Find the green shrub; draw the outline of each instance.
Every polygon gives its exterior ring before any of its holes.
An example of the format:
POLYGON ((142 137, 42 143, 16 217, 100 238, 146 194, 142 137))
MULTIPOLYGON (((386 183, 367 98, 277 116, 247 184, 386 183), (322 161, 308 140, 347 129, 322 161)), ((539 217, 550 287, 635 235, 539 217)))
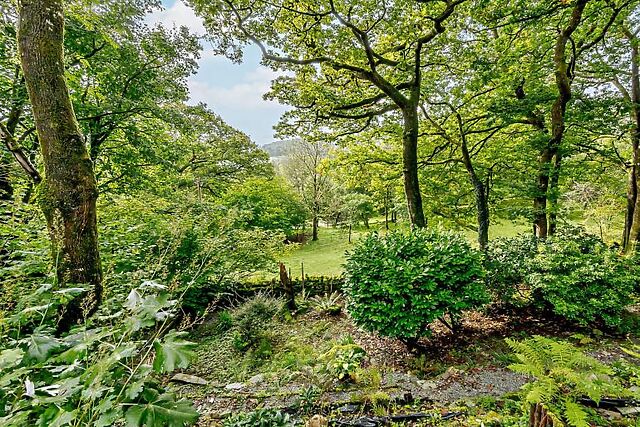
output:
POLYGON ((354 380, 356 373, 360 367, 366 355, 365 350, 354 342, 351 337, 347 337, 334 346, 326 353, 319 358, 326 363, 326 371, 339 380, 345 380, 349 379, 354 380))
POLYGON ((253 412, 234 415, 226 419, 222 426, 227 427, 294 427, 295 424, 288 414, 282 413, 281 411, 273 409, 260 409, 253 412))
POLYGON ((524 385, 522 389, 525 404, 524 411, 528 413, 531 405, 542 404, 556 425, 568 425, 574 427, 590 426, 587 422, 588 412, 579 402, 581 398, 587 397, 597 403, 604 397, 622 397, 630 394, 613 375, 613 370, 606 365, 584 354, 571 344, 539 336, 522 341, 506 340, 519 362, 508 366, 511 370, 534 378, 535 380, 524 385))
POLYGON ((311 298, 311 304, 314 309, 324 314, 333 315, 338 315, 342 311, 343 303, 343 299, 339 292, 335 291, 330 294, 318 295, 311 298))
POLYGON ((383 236, 372 234, 357 244, 353 252, 349 254, 345 268, 347 281, 346 290, 349 300, 349 312, 358 325, 386 336, 396 337, 407 340, 414 340, 429 333, 429 324, 438 319, 453 329, 457 327, 459 316, 463 310, 478 307, 488 301, 483 279, 483 271, 480 253, 472 248, 464 238, 458 234, 433 230, 416 230, 407 234, 393 232, 383 236), (446 321, 447 315, 451 323, 446 321))
POLYGON ((265 340, 269 340, 270 333, 270 329, 276 316, 283 311, 284 303, 281 299, 271 297, 264 294, 257 294, 240 305, 231 311, 232 322, 233 326, 234 347, 240 351, 259 348, 266 349, 265 340))
POLYGON ((637 284, 636 268, 631 259, 620 256, 596 237, 582 234, 572 236, 562 235, 551 237, 539 245, 537 255, 530 261, 530 270, 527 280, 537 304, 547 306, 556 314, 583 325, 598 323, 613 328, 622 326, 625 308, 630 304, 637 284))
POLYGON ((524 287, 529 273, 531 259, 535 256, 537 248, 537 239, 531 235, 521 235, 513 238, 498 238, 490 241, 487 249, 485 262, 487 286, 494 300, 507 305, 516 305, 528 302, 524 287))

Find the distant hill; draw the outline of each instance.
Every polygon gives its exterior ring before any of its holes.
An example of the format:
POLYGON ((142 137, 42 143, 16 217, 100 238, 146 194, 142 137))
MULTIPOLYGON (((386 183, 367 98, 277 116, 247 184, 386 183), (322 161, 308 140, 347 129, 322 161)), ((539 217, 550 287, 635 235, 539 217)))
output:
POLYGON ((285 157, 288 153, 290 149, 298 143, 301 139, 295 138, 287 140, 277 141, 262 146, 261 148, 268 153, 271 158, 274 159, 285 157))

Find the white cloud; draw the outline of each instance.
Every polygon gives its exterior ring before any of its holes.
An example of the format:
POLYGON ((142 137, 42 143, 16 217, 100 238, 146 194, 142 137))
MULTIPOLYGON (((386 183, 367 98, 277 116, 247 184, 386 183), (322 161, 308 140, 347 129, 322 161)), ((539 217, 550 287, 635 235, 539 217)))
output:
POLYGON ((188 27, 192 33, 199 35, 204 35, 206 31, 202 19, 196 16, 193 10, 186 5, 181 0, 177 0, 172 6, 162 10, 160 10, 148 15, 146 19, 150 25, 161 24, 168 28, 184 26, 188 27))
POLYGON ((254 70, 246 73, 241 81, 228 87, 216 86, 211 84, 212 78, 207 82, 194 78, 189 81, 190 94, 192 102, 203 102, 207 104, 215 110, 220 108, 242 110, 271 110, 276 109, 281 110, 283 107, 275 101, 268 101, 263 99, 263 95, 270 90, 270 84, 271 80, 277 77, 277 73, 263 66, 259 66, 254 70))

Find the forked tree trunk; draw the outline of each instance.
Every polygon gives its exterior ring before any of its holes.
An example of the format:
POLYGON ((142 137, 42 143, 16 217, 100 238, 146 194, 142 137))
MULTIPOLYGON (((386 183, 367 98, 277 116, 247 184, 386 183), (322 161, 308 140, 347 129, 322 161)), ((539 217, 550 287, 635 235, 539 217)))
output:
MULTIPOLYGON (((571 88, 573 72, 570 62, 567 58, 566 50, 572 35, 582 21, 583 11, 589 0, 577 0, 573 8, 571 16, 566 27, 562 29, 556 40, 553 59, 555 72, 555 81, 558 94, 552 106, 551 113, 551 137, 545 148, 541 150, 538 161, 539 165, 537 184, 537 192, 534 198, 534 230, 538 238, 546 238, 550 230, 547 201, 551 198, 557 202, 557 188, 553 189, 554 194, 550 195, 550 182, 552 176, 555 185, 558 181, 560 172, 560 157, 558 157, 560 146, 563 140, 565 129, 565 118, 566 108, 572 96, 571 88)), ((552 217, 551 232, 555 229, 556 217, 552 217)), ((556 210, 556 203, 553 203, 552 208, 556 210)), ((573 62, 577 59, 573 58, 573 62)))
POLYGON ((41 187, 41 206, 47 222, 59 287, 70 285, 87 285, 90 290, 89 294, 74 299, 64 309, 58 326, 59 332, 66 330, 97 310, 102 296, 102 276, 98 245, 96 210, 97 188, 92 164, 74 113, 64 75, 63 41, 64 25, 63 0, 21 0, 19 10, 18 43, 21 63, 31 103, 44 163, 45 177, 41 187))

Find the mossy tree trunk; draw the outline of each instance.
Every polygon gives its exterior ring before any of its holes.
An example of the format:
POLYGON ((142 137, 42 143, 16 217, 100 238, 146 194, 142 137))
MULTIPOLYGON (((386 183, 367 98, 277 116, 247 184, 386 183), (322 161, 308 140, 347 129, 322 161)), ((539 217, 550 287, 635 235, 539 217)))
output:
POLYGON ((90 293, 71 301, 62 312, 58 327, 59 331, 67 330, 95 311, 100 303, 102 294, 102 277, 99 253, 96 212, 97 187, 92 164, 72 106, 64 74, 63 42, 64 28, 63 0, 21 0, 19 9, 18 43, 21 63, 35 122, 43 158, 45 176, 41 186, 41 204, 48 226, 51 241, 53 260, 57 271, 58 287, 84 285, 89 287, 90 293))
POLYGON ((577 53, 573 53, 570 60, 567 56, 567 47, 573 34, 581 23, 585 7, 589 0, 577 0, 572 10, 571 16, 566 26, 559 33, 556 39, 553 58, 555 79, 556 86, 558 93, 551 109, 551 138, 545 147, 541 150, 538 161, 537 193, 534 198, 534 217, 533 224, 537 238, 544 238, 555 232, 557 219, 558 186, 560 174, 561 156, 560 148, 563 141, 565 130, 565 117, 567 106, 572 97, 572 84, 577 53))
POLYGON ((418 167, 418 153, 417 153, 419 129, 419 121, 417 109, 417 105, 411 100, 410 104, 403 109, 403 169, 404 187, 409 217, 412 227, 422 228, 426 226, 426 220, 424 215, 422 197, 420 190, 418 167))
POLYGON ((632 149, 632 163, 630 168, 627 207, 623 240, 623 244, 625 252, 629 253, 637 250, 638 243, 640 240, 640 199, 638 196, 638 188, 640 185, 640 54, 639 41, 638 36, 625 28, 624 33, 630 44, 631 52, 631 92, 622 93, 631 105, 631 122, 632 124, 630 133, 632 149))

